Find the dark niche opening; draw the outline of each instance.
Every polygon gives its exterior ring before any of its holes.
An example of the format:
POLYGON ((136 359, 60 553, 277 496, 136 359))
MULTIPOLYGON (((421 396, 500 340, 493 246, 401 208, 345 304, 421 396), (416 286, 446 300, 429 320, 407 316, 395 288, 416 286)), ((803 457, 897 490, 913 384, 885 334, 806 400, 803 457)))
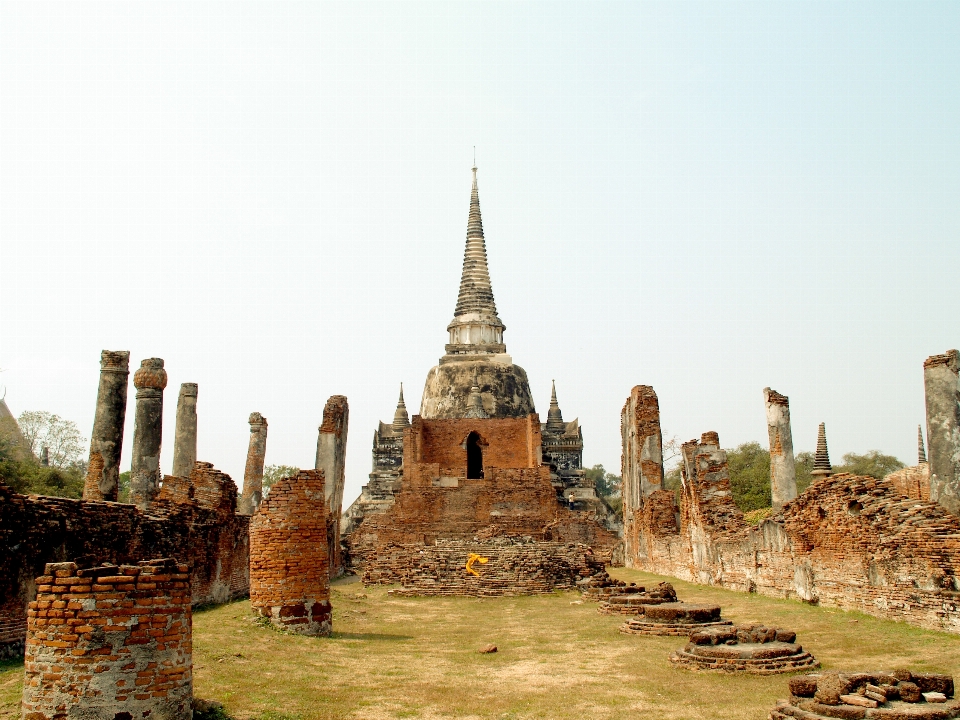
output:
POLYGON ((483 478, 483 468, 482 449, 480 443, 480 437, 478 433, 474 431, 469 434, 466 441, 467 463, 467 479, 479 479, 483 478))

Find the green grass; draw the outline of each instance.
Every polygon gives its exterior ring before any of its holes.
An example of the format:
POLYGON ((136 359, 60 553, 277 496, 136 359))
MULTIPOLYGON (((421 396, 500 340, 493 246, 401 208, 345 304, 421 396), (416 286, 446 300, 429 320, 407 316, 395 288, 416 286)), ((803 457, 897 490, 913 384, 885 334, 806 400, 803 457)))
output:
MULTIPOLYGON (((786 677, 736 677, 673 669, 666 656, 684 643, 682 639, 620 635, 617 630, 623 618, 598 615, 595 602, 581 602, 577 593, 557 593, 549 596, 493 599, 393 597, 385 589, 338 582, 332 590, 335 635, 330 638, 305 638, 283 634, 251 621, 247 601, 197 612, 194 621, 195 692, 198 697, 220 700, 232 718, 264 720, 311 720, 315 718, 621 718, 765 718, 778 697, 786 697, 786 677), (490 642, 499 646, 497 654, 481 655, 476 651, 490 642)), ((797 630, 799 641, 828 668, 859 669, 907 667, 914 669, 957 673, 960 668, 960 636, 927 631, 863 615, 673 581, 682 600, 717 602, 724 608, 724 616, 737 622, 757 621, 797 630)), ((22 665, 0 666, 0 718, 16 717, 22 665)), ((613 575, 650 585, 663 578, 619 568, 613 575)))

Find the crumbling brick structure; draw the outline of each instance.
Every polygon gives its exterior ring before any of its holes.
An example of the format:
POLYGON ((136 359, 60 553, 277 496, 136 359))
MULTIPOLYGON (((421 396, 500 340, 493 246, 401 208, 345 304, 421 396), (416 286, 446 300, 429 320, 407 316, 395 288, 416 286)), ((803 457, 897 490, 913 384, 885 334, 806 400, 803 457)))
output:
POLYGON ((325 499, 324 472, 315 470, 301 470, 296 476, 285 478, 275 483, 251 523, 250 591, 251 605, 257 613, 279 627, 304 635, 329 635, 332 627, 331 621, 329 554, 327 539, 328 515, 325 499))
POLYGON ((930 501, 930 479, 929 464, 923 463, 916 466, 903 468, 887 475, 884 479, 894 485, 902 495, 909 498, 930 501))
POLYGON ((58 720, 62 718, 187 720, 192 717, 192 642, 190 578, 187 566, 170 559, 143 562, 136 566, 105 566, 79 570, 74 562, 47 563, 44 575, 36 579, 37 599, 29 604, 22 714, 26 720, 58 720))
POLYGON ((344 565, 340 545, 342 502, 345 479, 345 466, 349 412, 347 398, 342 395, 334 395, 329 398, 324 408, 322 424, 318 427, 318 440, 315 464, 315 468, 323 473, 325 480, 325 502, 329 512, 327 529, 329 565, 331 577, 337 577, 343 573, 344 565))
POLYGON ((94 423, 92 432, 88 468, 83 494, 84 500, 98 500, 117 501, 118 492, 119 464, 121 455, 127 396, 127 385, 129 373, 129 352, 103 350, 101 356, 101 369, 94 423))
POLYGON ((196 604, 220 603, 249 593, 249 518, 235 514, 236 486, 228 475, 218 472, 208 463, 196 463, 190 479, 167 476, 146 512, 133 505, 20 495, 0 484, 0 657, 22 655, 26 628, 26 606, 37 590, 33 579, 42 574, 46 563, 84 557, 95 563, 132 564, 147 558, 173 557, 190 567, 192 602, 196 604))
POLYGON ((404 434, 404 476, 394 505, 383 513, 369 517, 346 539, 353 564, 372 578, 391 571, 383 565, 393 562, 385 551, 389 546, 431 546, 438 540, 468 540, 501 536, 528 537, 543 541, 581 542, 593 547, 598 557, 608 561, 618 539, 592 519, 558 506, 548 467, 540 465, 541 427, 536 414, 521 418, 476 418, 427 420, 416 415, 404 434))
POLYGON ((623 482, 624 538, 624 552, 629 556, 635 555, 639 539, 640 517, 647 505, 647 498, 658 491, 662 491, 664 478, 659 406, 657 396, 652 386, 638 385, 633 388, 623 408, 621 415, 621 429, 623 448, 621 474, 623 482))
POLYGON ((954 349, 942 354, 929 357, 924 363, 924 377, 931 499, 940 503, 946 510, 960 517, 960 353, 954 349))
POLYGON ((467 541, 440 541, 426 548, 420 545, 387 547, 383 550, 382 561, 364 577, 365 582, 399 582, 404 586, 397 594, 412 595, 500 596, 544 594, 560 589, 576 589, 578 581, 603 571, 604 566, 589 547, 575 543, 538 542, 528 538, 501 538, 467 541), (372 577, 371 572, 379 572, 378 577, 372 577))

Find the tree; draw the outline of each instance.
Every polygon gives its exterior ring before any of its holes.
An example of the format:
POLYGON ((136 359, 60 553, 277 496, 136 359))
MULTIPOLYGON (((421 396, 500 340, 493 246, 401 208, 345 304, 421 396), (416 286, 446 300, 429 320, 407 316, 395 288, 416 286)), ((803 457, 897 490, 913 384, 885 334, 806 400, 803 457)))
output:
POLYGON ((728 466, 734 503, 744 512, 770 507, 772 503, 770 480, 770 453, 757 442, 747 442, 727 451, 728 466))
POLYGON ((877 479, 881 479, 892 472, 904 468, 905 464, 893 456, 883 454, 877 450, 871 450, 864 454, 848 453, 843 456, 843 464, 833 467, 834 474, 847 473, 869 476, 877 479))
POLYGON ((268 465, 264 468, 263 483, 263 494, 266 495, 273 484, 285 477, 291 477, 297 475, 299 468, 293 466, 281 465, 268 465))
POLYGON ((602 464, 598 464, 584 470, 587 479, 593 481, 598 495, 605 498, 609 498, 620 497, 622 492, 622 478, 606 471, 602 464))
POLYGON ((54 414, 44 411, 25 411, 17 418, 20 430, 33 455, 39 458, 43 447, 48 447, 49 462, 52 467, 64 469, 76 465, 83 465, 85 440, 81 435, 77 426, 73 421, 65 420, 54 414))

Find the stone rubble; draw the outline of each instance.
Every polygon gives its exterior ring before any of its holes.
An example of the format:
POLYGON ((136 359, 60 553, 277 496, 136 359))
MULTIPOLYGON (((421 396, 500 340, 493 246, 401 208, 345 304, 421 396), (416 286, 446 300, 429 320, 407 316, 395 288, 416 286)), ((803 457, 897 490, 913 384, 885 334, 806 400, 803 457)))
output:
MULTIPOLYGON (((690 636, 687 645, 670 656, 670 660, 675 666, 698 670, 769 675, 819 667, 819 662, 799 645, 795 643, 796 633, 780 628, 756 624, 747 624, 738 626, 710 627, 696 630, 690 636)), ((720 617, 718 607, 716 616, 720 617)))

